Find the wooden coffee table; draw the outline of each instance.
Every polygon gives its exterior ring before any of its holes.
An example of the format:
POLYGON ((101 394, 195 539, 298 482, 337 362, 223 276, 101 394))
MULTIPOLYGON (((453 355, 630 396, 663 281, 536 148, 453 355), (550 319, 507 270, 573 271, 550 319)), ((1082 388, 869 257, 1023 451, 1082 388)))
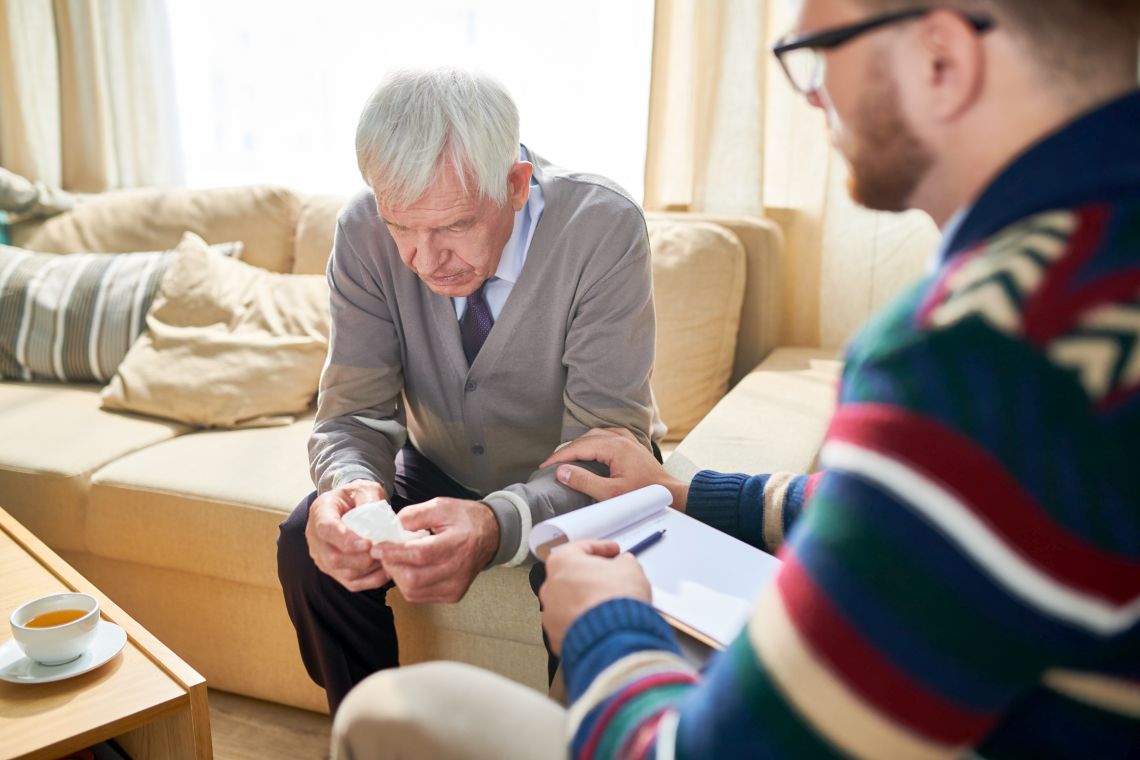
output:
POLYGON ((9 615, 24 601, 58 591, 82 591, 99 597, 103 617, 123 627, 129 638, 123 651, 101 667, 70 679, 43 684, 18 684, 0 681, 0 758, 42 758, 50 760, 70 752, 113 738, 136 760, 144 758, 213 758, 205 680, 10 516, 0 508, 0 627, 0 642, 10 638, 9 615))

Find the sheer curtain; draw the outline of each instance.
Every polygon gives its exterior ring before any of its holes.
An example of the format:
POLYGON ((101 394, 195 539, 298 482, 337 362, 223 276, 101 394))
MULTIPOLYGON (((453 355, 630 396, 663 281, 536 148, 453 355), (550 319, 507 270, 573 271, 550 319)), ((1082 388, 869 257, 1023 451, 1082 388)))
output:
POLYGON ((646 208, 757 214, 762 212, 764 123, 763 112, 766 61, 764 4, 751 0, 656 0, 645 191, 646 208))
POLYGON ((0 165, 26 177, 74 191, 93 192, 114 188, 172 184, 180 181, 177 122, 174 105, 168 24, 163 0, 0 0, 0 165))
POLYGON ((657 0, 656 7, 645 200, 647 209, 765 215, 778 222, 786 235, 782 270, 780 344, 840 347, 869 313, 882 307, 906 284, 922 274, 926 252, 934 249, 939 232, 924 213, 880 214, 857 207, 846 193, 846 163, 829 145, 823 115, 794 93, 767 48, 792 22, 787 3, 776 0, 657 0))
POLYGON ((273 181, 306 192, 350 194, 362 186, 354 154, 355 127, 366 98, 390 70, 402 67, 458 66, 486 72, 505 84, 519 108, 522 141, 548 160, 567 168, 600 173, 618 182, 640 201, 644 167, 653 11, 653 0, 422 0, 412 3, 340 0, 303 3, 274 0, 170 0, 175 62, 189 186, 273 181))

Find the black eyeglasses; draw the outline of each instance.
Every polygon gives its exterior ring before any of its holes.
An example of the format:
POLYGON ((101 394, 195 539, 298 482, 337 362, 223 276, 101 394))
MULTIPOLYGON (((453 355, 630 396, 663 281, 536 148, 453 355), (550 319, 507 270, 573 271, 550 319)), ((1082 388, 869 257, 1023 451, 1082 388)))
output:
MULTIPOLYGON (((795 90, 805 96, 811 95, 821 87, 824 69, 822 51, 834 49, 867 32, 892 24, 924 16, 938 9, 938 7, 917 7, 887 13, 856 23, 798 36, 781 38, 771 49, 795 90)), ((962 17, 979 33, 993 29, 995 23, 991 18, 963 13, 962 17)))

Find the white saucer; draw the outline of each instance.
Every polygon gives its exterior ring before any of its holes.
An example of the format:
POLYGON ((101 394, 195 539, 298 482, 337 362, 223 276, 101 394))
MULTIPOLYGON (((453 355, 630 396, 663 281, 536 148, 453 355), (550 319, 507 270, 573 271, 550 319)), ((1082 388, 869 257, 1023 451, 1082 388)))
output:
POLYGON ((48 666, 40 664, 26 657, 12 638, 0 645, 0 680, 16 683, 43 683, 61 680, 85 673, 104 664, 121 651, 127 640, 127 635, 121 627, 105 620, 100 620, 93 643, 85 652, 76 659, 60 665, 48 666))

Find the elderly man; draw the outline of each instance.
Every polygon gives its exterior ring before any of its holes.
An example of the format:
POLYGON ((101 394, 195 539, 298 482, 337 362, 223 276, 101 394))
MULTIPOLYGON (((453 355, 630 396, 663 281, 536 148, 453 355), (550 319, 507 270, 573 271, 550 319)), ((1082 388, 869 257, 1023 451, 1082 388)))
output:
POLYGON ((933 5, 903 0, 803 0, 794 34, 774 48, 795 88, 826 113, 835 145, 850 163, 852 194, 873 209, 925 209, 945 232, 928 276, 866 327, 848 350, 839 406, 822 450, 823 473, 794 479, 700 472, 690 484, 672 479, 619 432, 594 431, 551 457, 563 482, 591 493, 621 491, 659 481, 673 490, 677 508, 760 547, 776 550, 787 526, 796 525, 779 550, 785 562, 738 639, 700 675, 680 658, 670 629, 648 604, 650 590, 636 560, 607 543, 571 544, 551 554, 542 595, 546 630, 562 654, 572 705, 568 713, 489 674, 438 665, 366 682, 349 699, 336 724, 336 744, 346 758, 386 756, 377 728, 430 756, 538 757, 562 754, 569 734, 574 757, 1136 757, 1140 746, 1140 484, 1135 461, 1140 442, 1140 92, 1136 90, 1140 7, 1134 0, 944 0, 933 5), (533 744, 522 752, 507 738, 480 733, 459 743, 450 722, 435 729, 420 712, 385 709, 381 697, 410 695, 454 717, 462 694, 475 694, 466 714, 476 727, 492 705, 509 704, 533 744), (590 458, 610 465, 602 479, 568 462, 590 458))
POLYGON ((601 177, 558 169, 520 146, 517 109, 503 88, 489 79, 454 70, 399 73, 377 89, 363 111, 357 133, 358 164, 370 189, 351 200, 340 215, 327 275, 331 288, 331 339, 309 451, 316 490, 280 526, 278 572, 307 670, 325 690, 333 713, 352 685, 375 671, 398 665, 397 638, 385 592, 392 581, 410 602, 457 602, 481 570, 496 565, 517 565, 527 557, 527 537, 532 524, 591 501, 562 484, 539 462, 554 447, 600 425, 625 428, 649 449, 656 417, 649 384, 655 341, 648 240, 643 215, 625 193, 601 177), (403 544, 373 544, 348 530, 340 518, 354 506, 385 498, 398 510, 405 530, 430 530, 430 536, 403 544))

